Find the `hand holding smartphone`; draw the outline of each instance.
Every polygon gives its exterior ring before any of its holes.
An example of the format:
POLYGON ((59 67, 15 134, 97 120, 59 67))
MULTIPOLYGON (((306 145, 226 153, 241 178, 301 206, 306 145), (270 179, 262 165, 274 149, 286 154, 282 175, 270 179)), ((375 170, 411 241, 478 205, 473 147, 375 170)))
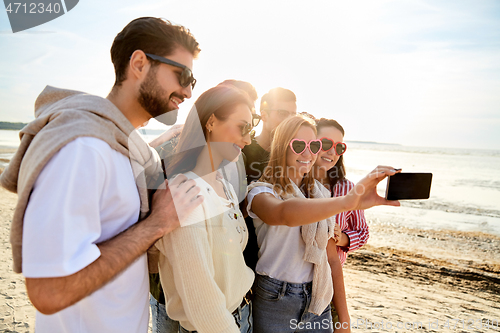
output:
POLYGON ((432 179, 432 173, 399 173, 388 177, 386 192, 386 200, 404 200, 425 199, 429 199, 432 179))

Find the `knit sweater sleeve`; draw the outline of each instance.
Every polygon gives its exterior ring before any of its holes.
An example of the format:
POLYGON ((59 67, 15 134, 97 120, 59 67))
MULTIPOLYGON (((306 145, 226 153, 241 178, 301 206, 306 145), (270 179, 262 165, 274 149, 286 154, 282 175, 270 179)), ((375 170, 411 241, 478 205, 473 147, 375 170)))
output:
MULTIPOLYGON (((214 278, 214 267, 211 248, 209 240, 210 234, 207 230, 211 227, 208 220, 202 222, 179 228, 159 240, 156 245, 167 258, 172 267, 175 286, 182 301, 183 308, 190 323, 201 333, 239 332, 232 314, 227 310, 225 297, 214 278)), ((199 220, 203 213, 203 204, 189 216, 199 220)))

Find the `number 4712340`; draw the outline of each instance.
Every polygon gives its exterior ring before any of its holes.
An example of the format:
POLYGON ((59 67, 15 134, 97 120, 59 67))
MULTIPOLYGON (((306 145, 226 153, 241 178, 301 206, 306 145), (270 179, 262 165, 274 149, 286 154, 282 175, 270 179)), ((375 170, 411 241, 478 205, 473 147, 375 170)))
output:
POLYGON ((10 14, 14 13, 15 14, 21 13, 28 14, 26 13, 32 14, 48 12, 49 13, 59 13, 61 9, 61 5, 57 2, 53 4, 49 3, 46 7, 44 3, 11 3, 9 2, 5 10, 10 14))

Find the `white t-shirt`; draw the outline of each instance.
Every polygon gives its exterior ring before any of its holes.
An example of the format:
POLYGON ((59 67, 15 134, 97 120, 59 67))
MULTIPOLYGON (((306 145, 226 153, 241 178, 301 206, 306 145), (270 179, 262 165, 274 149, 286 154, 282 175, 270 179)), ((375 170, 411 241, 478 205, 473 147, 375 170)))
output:
MULTIPOLYGON (((140 200, 129 159, 111 148, 108 144, 101 140, 89 137, 82 137, 70 142, 51 158, 36 180, 24 218, 22 274, 30 278, 57 277, 67 276, 79 271, 95 261, 101 254, 96 244, 106 241, 129 227, 138 221, 140 205, 140 200)), ((144 254, 126 269, 97 291, 73 305, 53 315, 36 314, 36 333, 70 332, 74 333, 93 332, 147 332, 149 319, 148 298, 149 285, 146 254, 144 254)))
POLYGON ((305 246, 301 233, 301 226, 291 227, 283 225, 272 226, 265 223, 251 210, 253 200, 255 196, 261 193, 270 193, 279 199, 279 196, 270 188, 263 186, 254 187, 247 195, 248 204, 247 209, 249 216, 253 218, 259 249, 259 258, 256 267, 256 272, 261 275, 265 275, 279 280, 291 283, 304 283, 313 281, 313 264, 304 260, 305 246))

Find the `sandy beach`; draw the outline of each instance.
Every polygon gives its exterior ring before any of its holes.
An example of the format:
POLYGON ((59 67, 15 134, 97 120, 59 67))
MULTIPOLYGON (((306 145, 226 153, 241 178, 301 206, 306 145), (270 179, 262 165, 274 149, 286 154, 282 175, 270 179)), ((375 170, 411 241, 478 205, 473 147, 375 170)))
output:
POLYGON ((28 299, 25 288, 23 275, 12 272, 12 261, 11 248, 9 239, 10 229, 10 224, 17 199, 17 195, 7 191, 0 186, 0 285, 0 296, 2 300, 0 303, 0 332, 34 332, 35 311, 28 299))
POLYGON ((395 229, 371 226, 371 239, 364 248, 352 254, 348 259, 344 272, 351 321, 359 327, 358 332, 408 332, 417 330, 418 322, 422 323, 422 328, 418 331, 431 332, 500 332, 498 321, 500 316, 500 238, 482 233, 442 231, 426 231, 411 229, 395 229), (489 328, 483 326, 493 323, 489 328))
MULTIPOLYGON (((350 255, 344 270, 349 308, 354 332, 408 332, 416 330, 419 321, 422 325, 419 331, 428 332, 500 332, 500 258, 500 237, 479 233, 423 230, 374 225, 370 221, 372 217, 367 214, 371 230, 370 240, 364 248, 350 255), (479 320, 483 326, 489 323, 491 328, 478 328, 479 320)), ((35 312, 27 297, 22 275, 13 273, 9 235, 10 223, 17 196, 0 188, 0 230, 1 235, 0 294, 3 300, 0 305, 0 332, 34 332, 35 312)))
POLYGON ((15 152, 16 152, 17 148, 1 146, 0 144, 0 170, 3 170, 10 161, 11 158, 15 152))

